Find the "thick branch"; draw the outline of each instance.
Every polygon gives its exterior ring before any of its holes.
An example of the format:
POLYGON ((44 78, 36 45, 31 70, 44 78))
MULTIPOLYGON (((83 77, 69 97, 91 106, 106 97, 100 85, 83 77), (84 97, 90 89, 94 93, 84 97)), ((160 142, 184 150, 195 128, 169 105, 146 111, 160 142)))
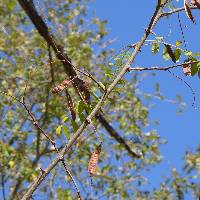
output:
POLYGON ((104 117, 103 115, 98 115, 97 117, 100 122, 110 134, 111 136, 111 137, 115 138, 115 140, 124 146, 124 147, 130 154, 131 155, 134 157, 138 157, 139 159, 140 155, 137 154, 139 153, 134 152, 126 142, 115 130, 107 121, 104 117))
MULTIPOLYGON (((81 92, 77 91, 77 86, 81 85, 79 83, 79 81, 80 81, 75 70, 73 65, 72 65, 70 60, 68 56, 63 54, 62 50, 63 48, 60 44, 56 43, 53 35, 48 31, 48 27, 47 26, 41 17, 42 16, 39 16, 35 8, 30 3, 25 0, 18 0, 18 1, 31 20, 41 36, 45 39, 48 45, 52 47, 58 59, 62 62, 66 72, 70 77, 75 77, 77 78, 73 79, 73 84, 75 81, 75 89, 80 97, 80 93, 81 92)), ((106 121, 104 116, 102 114, 98 114, 105 120, 103 121, 107 123, 103 123, 100 120, 100 122, 105 128, 111 136, 119 142, 120 141, 115 138, 119 138, 120 136, 114 128, 106 121), (108 129, 105 127, 108 123, 110 127, 111 127, 113 131, 111 132, 108 131, 111 129, 108 129)), ((87 74, 91 79, 97 83, 93 77, 89 74, 87 74)), ((125 141, 121 143, 122 145, 125 144, 125 141)), ((123 138, 120 139, 123 140, 123 138)), ((127 147, 124 148, 127 149, 127 147)))
POLYGON ((131 55, 130 58, 124 66, 120 72, 108 88, 97 104, 93 110, 79 128, 70 140, 65 146, 62 150, 59 155, 48 167, 42 175, 38 177, 36 181, 30 186, 27 192, 23 197, 22 200, 26 200, 30 198, 33 193, 43 180, 46 176, 55 166, 59 161, 63 159, 64 155, 68 152, 79 137, 82 133, 89 123, 91 123, 91 119, 97 115, 101 107, 106 99, 121 79, 126 73, 130 67, 130 66, 134 60, 140 49, 149 35, 152 29, 155 25, 158 19, 159 19, 158 14, 161 9, 161 0, 158 0, 158 5, 157 3, 156 9, 146 30, 143 36, 139 42, 138 42, 134 51, 131 55))

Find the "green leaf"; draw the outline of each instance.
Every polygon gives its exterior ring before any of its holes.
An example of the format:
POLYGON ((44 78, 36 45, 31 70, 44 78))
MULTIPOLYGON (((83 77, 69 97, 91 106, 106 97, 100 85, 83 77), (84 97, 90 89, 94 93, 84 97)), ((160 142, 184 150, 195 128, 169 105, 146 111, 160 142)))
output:
POLYGON ((193 64, 192 63, 191 70, 191 75, 193 76, 198 72, 198 68, 197 63, 193 64))
POLYGON ((159 52, 160 47, 158 43, 154 42, 152 45, 151 51, 153 51, 151 52, 155 54, 159 52))
POLYGON ((181 54, 181 50, 177 48, 177 49, 174 50, 174 54, 177 62, 180 58, 181 54))
POLYGON ((176 41, 176 45, 177 47, 181 45, 183 43, 180 41, 176 41))
POLYGON ((111 74, 106 73, 105 76, 111 79, 113 78, 113 75, 111 74))
POLYGON ((164 47, 163 49, 162 56, 163 54, 163 59, 166 61, 170 59, 170 57, 167 51, 166 47, 164 47))
POLYGON ((8 2, 8 7, 10 10, 14 9, 15 5, 16 7, 16 2, 14 1, 8 1, 9 3, 8 2))
POLYGON ((117 57, 118 58, 113 59, 116 61, 116 65, 119 66, 123 65, 122 64, 122 60, 121 59, 117 57))
POLYGON ((67 127, 68 126, 63 126, 63 130, 68 141, 70 138, 70 133, 67 127))
POLYGON ((84 112, 82 111, 84 111, 86 106, 84 102, 81 100, 78 102, 78 113, 80 116, 80 114, 84 112))
POLYGON ((184 53, 186 56, 192 56, 192 52, 190 51, 185 50, 184 53))
POLYGON ((154 38, 159 42, 163 40, 164 38, 162 36, 158 36, 154 38))
POLYGON ((114 66, 114 63, 110 62, 107 64, 110 66, 114 66))
POLYGON ((85 119, 85 117, 83 113, 83 112, 86 108, 87 107, 85 103, 83 101, 79 101, 78 106, 78 110, 77 108, 78 112, 78 115, 82 123, 85 119))
POLYGON ((62 118, 62 122, 65 123, 67 120, 68 122, 68 117, 64 115, 62 118))
POLYGON ((94 92, 91 93, 92 95, 96 100, 97 101, 101 100, 100 99, 94 92))
POLYGON ((160 90, 160 86, 159 83, 156 83, 156 91, 158 94, 160 90))
POLYGON ((56 135, 59 136, 61 135, 62 125, 59 125, 56 129, 56 135))
POLYGON ((83 122, 84 122, 86 118, 85 117, 83 113, 79 114, 80 121, 83 122))
POLYGON ((71 120, 71 124, 73 128, 73 131, 76 132, 78 128, 78 125, 75 121, 71 120))
POLYGON ((196 52, 193 52, 193 56, 196 57, 200 57, 200 53, 196 52))
POLYGON ((200 80, 200 70, 198 70, 198 76, 200 80))

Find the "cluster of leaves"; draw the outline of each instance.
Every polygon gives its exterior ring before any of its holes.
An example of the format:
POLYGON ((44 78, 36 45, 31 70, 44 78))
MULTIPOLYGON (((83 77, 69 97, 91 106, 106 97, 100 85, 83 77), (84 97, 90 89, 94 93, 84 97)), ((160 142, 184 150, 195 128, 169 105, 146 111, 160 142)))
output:
MULTIPOLYGON (((191 51, 185 50, 180 47, 182 44, 182 42, 181 41, 177 41, 176 40, 175 45, 170 44, 165 42, 163 37, 156 37, 154 42, 152 42, 152 46, 151 50, 153 54, 155 54, 159 53, 161 46, 163 47, 162 52, 162 56, 165 62, 171 59, 174 63, 177 63, 183 60, 183 63, 191 62, 193 61, 197 61, 200 56, 200 54, 191 51)), ((191 75, 193 76, 197 74, 200 79, 200 70, 199 72, 200 63, 198 62, 191 64, 191 75)))

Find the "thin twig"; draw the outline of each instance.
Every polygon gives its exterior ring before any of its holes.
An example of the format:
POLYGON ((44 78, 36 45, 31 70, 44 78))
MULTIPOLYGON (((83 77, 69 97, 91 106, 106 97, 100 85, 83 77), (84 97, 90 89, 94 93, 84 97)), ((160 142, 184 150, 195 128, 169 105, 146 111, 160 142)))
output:
POLYGON ((192 105, 196 110, 195 104, 196 100, 196 96, 195 92, 191 86, 184 80, 180 77, 176 75, 172 72, 169 70, 168 71, 168 72, 181 81, 190 89, 193 96, 193 100, 192 105))
POLYGON ((182 37, 183 39, 184 44, 186 51, 187 49, 186 40, 185 39, 182 25, 180 18, 179 12, 178 11, 177 15, 180 28, 182 37))
POLYGON ((21 102, 21 103, 31 118, 34 126, 39 130, 40 130, 40 131, 51 143, 54 147, 56 150, 57 148, 55 144, 55 141, 51 139, 49 135, 43 131, 43 130, 40 126, 32 112, 30 111, 25 103, 26 102, 21 102))
POLYGON ((130 67, 129 70, 132 71, 148 71, 155 70, 166 71, 170 69, 176 68, 184 65, 188 65, 198 63, 200 62, 200 60, 196 60, 198 61, 194 61, 182 63, 170 66, 160 67, 130 67))
MULTIPOLYGON (((180 7, 182 8, 177 8, 171 11, 162 13, 160 17, 163 18, 161 17, 166 17, 174 14, 180 12, 185 11, 184 7, 180 7)), ((200 9, 196 6, 190 6, 190 9, 200 9)))
POLYGON ((5 176, 3 172, 1 174, 1 178, 2 192, 3 200, 6 200, 5 191, 5 185, 4 178, 5 176))
POLYGON ((53 62, 51 50, 51 46, 48 44, 47 43, 48 47, 48 51, 49 61, 50 69, 51 79, 51 83, 54 84, 55 80, 54 75, 53 62))
POLYGON ((54 147, 56 149, 57 149, 55 145, 55 141, 50 138, 47 133, 45 133, 38 123, 35 117, 31 111, 27 106, 25 102, 24 103, 24 98, 23 96, 23 100, 21 100, 9 93, 2 91, 0 91, 0 95, 1 94, 5 95, 15 100, 21 104, 25 109, 30 117, 32 121, 34 126, 47 138, 54 147))
MULTIPOLYGON (((181 50, 182 51, 183 51, 185 50, 179 47, 177 48, 177 46, 173 44, 163 41, 165 40, 160 41, 156 40, 147 40, 144 42, 149 42, 150 44, 155 42, 160 43, 164 45, 170 45, 170 46, 181 50)), ((148 45, 148 44, 147 43, 147 45, 148 45)))
POLYGON ((74 185, 77 192, 77 194, 80 200, 82 199, 80 193, 80 191, 75 180, 72 175, 72 174, 68 168, 63 158, 61 161, 64 167, 65 171, 70 177, 74 185))

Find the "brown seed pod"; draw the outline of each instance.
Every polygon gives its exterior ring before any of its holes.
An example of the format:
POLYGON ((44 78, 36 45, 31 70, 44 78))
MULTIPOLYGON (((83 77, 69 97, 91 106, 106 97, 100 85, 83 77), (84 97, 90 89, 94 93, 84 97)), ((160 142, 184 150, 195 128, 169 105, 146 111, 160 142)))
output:
POLYGON ((90 174, 91 175, 95 175, 96 173, 96 169, 98 161, 101 151, 101 146, 103 144, 98 145, 96 149, 92 154, 89 161, 88 166, 88 171, 90 174))
POLYGON ((191 65, 189 64, 184 64, 182 65, 183 73, 187 76, 191 76, 191 65))
POLYGON ((66 89, 66 93, 67 103, 65 105, 70 109, 72 120, 75 121, 76 119, 76 112, 75 111, 73 102, 71 97, 67 90, 66 89))
POLYGON ((79 79, 79 82, 78 87, 82 93, 84 98, 85 99, 88 104, 90 100, 90 94, 89 89, 90 81, 89 80, 85 80, 79 79))
POLYGON ((189 5, 188 6, 187 0, 184 0, 184 8, 187 16, 194 24, 195 22, 195 21, 193 16, 189 5))
POLYGON ((176 63, 176 58, 174 53, 170 45, 166 44, 164 44, 166 48, 167 52, 174 63, 176 63))
POLYGON ((89 104, 90 98, 89 86, 90 82, 88 80, 84 80, 83 82, 82 89, 84 96, 84 97, 87 103, 88 102, 89 104))
POLYGON ((63 82, 56 86, 52 89, 52 93, 57 94, 61 92, 65 89, 72 83, 73 79, 65 79, 63 82))

